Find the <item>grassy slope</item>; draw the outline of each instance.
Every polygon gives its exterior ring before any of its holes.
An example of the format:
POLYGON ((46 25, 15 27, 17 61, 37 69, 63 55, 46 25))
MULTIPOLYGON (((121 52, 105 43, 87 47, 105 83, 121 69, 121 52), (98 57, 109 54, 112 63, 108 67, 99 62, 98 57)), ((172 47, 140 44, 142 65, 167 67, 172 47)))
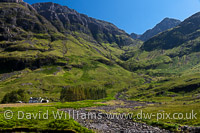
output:
POLYGON ((54 65, 42 66, 44 67, 34 70, 27 69, 17 72, 13 72, 9 74, 1 73, 0 90, 1 90, 0 99, 3 99, 4 94, 13 90, 22 89, 26 89, 30 94, 30 96, 42 97, 46 97, 50 98, 55 101, 59 101, 60 92, 63 87, 69 85, 73 86, 77 86, 81 85, 85 87, 90 87, 94 88, 98 87, 107 88, 109 96, 113 96, 115 92, 126 87, 133 85, 141 80, 136 74, 130 72, 115 64, 115 60, 116 61, 120 59, 116 56, 124 52, 118 48, 111 47, 109 44, 103 44, 102 47, 95 44, 87 41, 81 38, 77 39, 70 35, 69 35, 66 40, 58 40, 51 42, 46 39, 41 39, 33 38, 29 40, 25 41, 16 42, 16 44, 8 47, 18 49, 14 51, 4 51, 0 53, 0 57, 7 59, 12 58, 19 60, 28 60, 26 59, 35 60, 38 58, 53 58, 56 60, 54 65), (61 66, 58 64, 62 64, 61 66))
POLYGON ((164 50, 156 50, 148 52, 146 51, 141 51, 139 48, 137 51, 131 52, 128 54, 133 56, 129 60, 125 62, 131 66, 129 67, 133 69, 131 70, 136 70, 140 71, 140 69, 143 73, 154 74, 159 74, 159 73, 164 75, 171 74, 182 74, 184 75, 189 74, 193 74, 197 72, 199 72, 199 58, 200 54, 199 49, 199 38, 196 38, 196 39, 188 41, 185 43, 179 46, 172 49, 164 50))
POLYGON ((140 75, 149 75, 147 76, 143 76, 145 80, 142 85, 136 85, 128 90, 126 94, 131 100, 140 101, 146 101, 156 103, 149 106, 140 108, 134 111, 135 114, 141 111, 141 110, 146 113, 184 113, 191 113, 192 109, 197 115, 197 119, 192 119, 188 120, 184 119, 179 120, 175 119, 161 119, 157 121, 156 118, 148 119, 142 121, 152 125, 160 126, 160 127, 172 130, 178 130, 178 127, 183 125, 196 126, 200 126, 199 119, 199 112, 200 78, 199 74, 200 70, 199 64, 200 66, 199 57, 200 53, 198 47, 199 49, 199 38, 188 41, 181 45, 172 49, 164 50, 155 50, 150 52, 138 50, 126 52, 127 56, 133 57, 126 61, 126 63, 130 68, 140 75))
MULTIPOLYGON (((60 91, 64 86, 71 85, 76 86, 81 85, 85 87, 105 87, 107 90, 109 98, 107 99, 112 99, 116 92, 125 88, 131 88, 126 92, 130 99, 134 100, 166 103, 166 105, 154 105, 143 110, 146 112, 157 112, 162 109, 171 112, 180 111, 186 107, 182 104, 185 103, 193 109, 198 110, 199 94, 200 90, 198 86, 190 91, 190 85, 197 85, 200 83, 199 74, 199 52, 189 52, 198 45, 199 38, 188 42, 178 47, 168 50, 155 50, 151 52, 140 51, 138 46, 142 45, 140 41, 137 46, 127 46, 120 48, 115 44, 98 44, 93 40, 89 41, 80 37, 79 38, 69 35, 65 38, 62 34, 55 33, 54 36, 57 40, 51 42, 47 34, 36 34, 31 39, 27 40, 13 42, 9 47, 8 42, 0 42, 1 44, 6 46, 6 51, 4 47, 0 49, 0 58, 6 59, 23 60, 28 60, 33 61, 39 58, 47 59, 48 58, 55 59, 55 64, 44 66, 35 70, 26 69, 21 71, 5 74, 6 71, 1 70, 0 80, 0 100, 8 92, 19 89, 25 89, 34 97, 47 97, 54 101, 59 101, 60 91), (136 69, 140 76, 135 73, 128 71, 114 63, 116 62, 121 63, 131 68, 136 69), (119 59, 122 55, 130 59, 125 62, 119 59), (181 87, 184 91, 171 91, 174 90, 180 90, 181 87), (174 111, 170 109, 174 107, 174 111), (61 66, 57 64, 63 64, 61 66)), ((198 121, 192 121, 188 122, 171 120, 172 124, 179 123, 177 124, 199 125, 198 121)), ((72 33, 77 36, 81 36, 81 33, 72 33)), ((61 104, 60 108, 72 106, 65 106, 61 104)), ((168 123, 169 121, 162 120, 163 123, 168 123)))
MULTIPOLYGON (((21 20, 18 14, 25 15, 23 18, 26 23, 37 22, 32 24, 27 28, 23 28, 24 25, 16 24, 17 29, 10 29, 8 34, 12 34, 16 36, 16 38, 11 37, 11 41, 0 41, 1 48, 0 49, 0 60, 1 64, 0 77, 0 101, 6 93, 19 89, 25 89, 29 92, 30 96, 43 97, 47 97, 54 101, 59 101, 60 91, 63 87, 68 85, 77 86, 81 85, 85 87, 92 88, 100 87, 108 89, 108 97, 114 96, 114 92, 133 85, 142 83, 143 80, 136 74, 126 70, 118 65, 116 64, 124 62, 120 58, 125 51, 135 49, 136 45, 142 42, 132 40, 135 44, 121 48, 115 43, 111 44, 105 43, 99 43, 107 41, 101 40, 98 42, 90 35, 82 33, 69 31, 69 34, 64 35, 56 30, 49 22, 34 11, 32 11, 28 8, 20 4, 12 3, 2 3, 0 6, 2 11, 4 7, 6 11, 8 11, 13 12, 13 16, 21 20), (13 8, 17 10, 16 12, 11 11, 13 8), (39 31, 41 27, 43 31, 39 31)), ((1 20, 9 26, 11 25, 7 22, 11 16, 2 16, 6 18, 1 20)), ((119 36, 118 37, 126 38, 129 36, 119 36)), ((9 15, 9 12, 5 13, 9 15)))

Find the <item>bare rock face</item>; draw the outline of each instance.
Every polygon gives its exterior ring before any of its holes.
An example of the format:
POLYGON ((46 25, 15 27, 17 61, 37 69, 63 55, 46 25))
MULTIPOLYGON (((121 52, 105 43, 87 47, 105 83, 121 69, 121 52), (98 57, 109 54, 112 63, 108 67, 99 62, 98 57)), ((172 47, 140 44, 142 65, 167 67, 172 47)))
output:
POLYGON ((26 3, 16 4, 13 3, 9 5, 5 3, 6 4, 2 4, 2 8, 0 8, 0 39, 2 40, 9 41, 18 40, 22 40, 30 36, 28 32, 39 33, 47 33, 50 31, 56 31, 56 30, 48 21, 38 14, 36 10, 30 5, 26 3))
MULTIPOLYGON (((0 50, 10 56, 0 56, 0 69, 19 70, 29 67, 38 68, 44 65, 55 64, 56 60, 61 57, 55 56, 48 56, 48 54, 42 54, 47 51, 52 51, 51 42, 58 40, 67 40, 67 37, 72 35, 76 38, 83 38, 89 42, 91 42, 101 47, 101 43, 113 43, 117 47, 133 44, 137 42, 131 38, 128 34, 121 30, 111 23, 95 19, 79 13, 74 10, 67 7, 52 3, 39 3, 32 5, 32 6, 24 2, 17 0, 13 1, 9 0, 4 0, 0 5, 0 39, 1 41, 0 46, 0 50), (33 38, 40 40, 41 39, 45 39, 50 43, 46 44, 42 44, 41 48, 36 45, 40 45, 37 40, 32 42, 33 38), (20 53, 24 53, 24 56, 20 58, 15 55, 11 56, 10 55, 15 52, 20 53), (29 56, 26 52, 29 50, 33 51, 34 55, 29 56), (46 49, 42 46, 45 45, 46 49), (76 36, 75 33, 78 33, 76 36)), ((64 56, 62 59, 65 60, 64 56)))
MULTIPOLYGON (((56 28, 52 26, 50 22, 47 21, 44 17, 40 16, 34 8, 30 5, 26 3, 22 2, 23 3, 1 3, 0 6, 0 38, 1 42, 0 45, 0 49, 5 53, 11 53, 16 51, 20 51, 22 52, 28 50, 28 47, 27 49, 14 48, 11 46, 15 46, 21 41, 26 42, 31 44, 35 44, 28 39, 35 37, 37 38, 36 35, 40 34, 44 34, 50 37, 51 39, 51 32, 52 34, 57 32, 56 28)), ((43 59, 35 58, 27 59, 26 57, 23 59, 19 57, 1 56, 0 59, 1 69, 17 70, 21 70, 25 68, 25 67, 34 66, 40 66, 41 64, 46 63, 51 63, 55 60, 49 58, 43 59), (39 65, 38 64, 39 61, 39 65)))
POLYGON ((114 25, 108 22, 103 21, 92 18, 87 16, 88 15, 81 14, 76 11, 65 6, 57 5, 59 4, 52 3, 48 2, 50 3, 37 3, 32 5, 38 12, 40 15, 44 17, 52 23, 57 29, 59 31, 65 34, 69 33, 71 31, 75 31, 85 33, 92 36, 96 41, 101 42, 116 43, 120 46, 127 45, 129 45, 133 43, 133 39, 126 33, 122 30, 119 29, 114 25))
POLYGON ((135 42, 127 33, 119 29, 114 25, 108 22, 103 21, 88 17, 87 15, 81 14, 70 8, 53 3, 41 3, 33 4, 32 6, 26 3, 21 0, 2 0, 2 8, 0 8, 0 39, 7 41, 18 40, 22 40, 26 38, 30 38, 30 32, 37 33, 46 33, 46 34, 58 32, 65 34, 65 35, 70 34, 74 31, 81 33, 84 33, 93 38, 98 42, 113 43, 118 44, 118 46, 122 46, 127 45, 134 44, 135 42), (20 2, 20 4, 10 3, 8 4, 4 2, 20 2))

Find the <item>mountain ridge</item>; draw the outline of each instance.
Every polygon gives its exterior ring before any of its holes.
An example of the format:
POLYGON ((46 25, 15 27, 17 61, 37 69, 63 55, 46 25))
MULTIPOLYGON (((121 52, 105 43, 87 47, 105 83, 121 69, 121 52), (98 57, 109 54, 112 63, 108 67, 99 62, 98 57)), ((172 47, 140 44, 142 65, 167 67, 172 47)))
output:
POLYGON ((168 18, 165 18, 155 26, 151 29, 147 30, 146 32, 141 35, 137 35, 137 34, 134 36, 135 33, 133 33, 131 34, 133 39, 139 39, 143 41, 147 41, 148 40, 154 36, 169 29, 173 28, 177 26, 181 23, 181 21, 176 19, 170 18, 166 17, 168 18))
POLYGON ((107 22, 90 18, 88 16, 80 14, 74 10, 55 4, 49 3, 37 4, 32 6, 24 2, 22 3, 1 3, 0 6, 0 65, 0 91, 2 92, 0 95, 0 100, 8 92, 19 89, 24 89, 32 97, 36 97, 39 95, 47 97, 51 99, 51 101, 59 101, 61 90, 67 86, 69 86, 76 88, 89 88, 93 89, 98 88, 104 88, 109 89, 109 95, 114 95, 115 91, 120 89, 135 81, 131 79, 138 76, 122 67, 123 61, 120 57, 127 49, 134 49, 134 46, 142 43, 140 41, 132 39, 129 35, 112 24, 107 22))
MULTIPOLYGON (((7 66, 13 67, 15 71, 26 67, 27 66, 35 66, 39 67, 42 61, 52 64, 52 62, 55 62, 55 58, 60 58, 60 57, 45 55, 46 56, 40 54, 49 52, 53 50, 51 45, 47 43, 42 45, 46 45, 46 49, 41 48, 41 44, 37 44, 35 39, 45 39, 51 42, 59 40, 68 40, 69 36, 77 40, 83 39, 92 44, 90 47, 94 49, 103 55, 111 59, 111 54, 108 55, 107 46, 102 46, 107 43, 114 45, 110 47, 118 49, 124 46, 134 45, 138 43, 138 41, 133 40, 127 33, 119 29, 114 25, 108 22, 103 21, 95 19, 83 14, 80 14, 74 10, 64 6, 50 2, 46 3, 37 3, 32 6, 24 2, 18 3, 2 3, 3 8, 0 9, 0 17, 5 19, 0 20, 1 27, 0 28, 0 37, 3 42, 1 46, 2 54, 5 53, 13 55, 7 58, 5 55, 0 56, 2 64, 12 64, 7 66), (13 53, 17 51, 24 52, 28 50, 39 51, 40 55, 35 54, 31 56, 38 57, 36 58, 26 59, 27 54, 23 57, 17 59, 13 53), (11 63, 16 61, 20 63, 15 64, 11 63), (106 52, 102 52, 99 48, 103 50, 106 52), (15 42, 17 41, 21 41, 24 40, 23 42, 15 42), (12 15, 12 19, 10 19, 12 15), (104 53, 107 52, 107 54, 104 53)), ((0 67, 6 66, 8 65, 4 65, 0 67)))
POLYGON ((116 26, 109 22, 104 21, 95 19, 87 16, 88 15, 78 13, 78 12, 65 6, 61 6, 61 5, 50 2, 46 3, 37 3, 32 5, 38 12, 38 13, 44 17, 54 25, 58 30, 59 31, 65 33, 63 32, 76 31, 80 31, 86 34, 91 34, 96 41, 99 42, 104 42, 106 39, 106 42, 111 43, 116 43, 119 45, 129 45, 134 41, 130 39, 129 35, 122 30, 117 28, 116 26), (121 37, 117 37, 119 36, 123 36, 123 38, 121 37), (51 18, 52 16, 56 18, 51 18))
MULTIPOLYGON (((128 34, 111 23, 95 19, 79 13, 67 7, 52 3, 39 3, 32 6, 26 3, 0 3, 0 97, 1 103, 5 103, 28 102, 30 97, 36 99, 40 97, 53 102, 42 107, 34 104, 29 105, 21 104, 23 111, 34 111, 38 106, 38 110, 42 111, 50 108, 55 111, 64 108, 75 108, 83 111, 90 108, 96 112, 115 112, 120 114, 124 111, 128 113, 137 114, 143 109, 144 113, 166 112, 167 114, 191 112, 191 108, 195 112, 199 112, 200 94, 200 23, 200 13, 195 14, 187 19, 177 26, 156 35, 144 43, 138 39, 136 40, 132 39, 128 34)), ((162 120, 154 119, 148 120, 136 119, 127 125, 126 121, 115 121, 113 127, 113 121, 95 121, 93 126, 90 120, 85 124, 86 120, 74 122, 68 119, 59 121, 51 119, 47 121, 31 120, 19 121, 13 117, 13 120, 0 121, 1 125, 0 129, 10 129, 15 128, 18 132, 21 128, 30 131, 29 128, 39 131, 36 127, 44 131, 49 128, 55 130, 71 128, 78 132, 86 132, 89 130, 82 130, 77 122, 82 122, 85 127, 93 129, 97 132, 96 124, 100 122, 100 132, 107 132, 110 127, 119 131, 123 130, 127 127, 137 131, 133 128, 146 131, 153 129, 152 131, 179 132, 199 131, 198 125, 200 125, 199 120, 176 120, 178 119, 162 120), (130 126, 135 123, 141 123, 138 127, 130 126), (105 123, 111 125, 105 129, 105 123), (158 127, 166 129, 167 130, 159 130, 158 127), (145 124, 152 125, 150 128, 145 124)), ((10 107, 14 111, 22 108, 15 104, 7 105, 1 106, 3 111, 3 107, 10 107)), ((137 116, 133 115, 130 119, 132 120, 137 116)), ((138 37, 135 33, 132 37, 138 37)))
POLYGON ((200 19, 200 12, 196 13, 190 17, 186 19, 175 28, 172 29, 168 31, 166 31, 156 36, 145 42, 143 46, 141 47, 145 50, 150 51, 157 49, 163 49, 165 50, 174 48, 179 46, 188 41, 193 40, 199 37, 200 33, 199 35, 200 22, 199 17, 200 19))

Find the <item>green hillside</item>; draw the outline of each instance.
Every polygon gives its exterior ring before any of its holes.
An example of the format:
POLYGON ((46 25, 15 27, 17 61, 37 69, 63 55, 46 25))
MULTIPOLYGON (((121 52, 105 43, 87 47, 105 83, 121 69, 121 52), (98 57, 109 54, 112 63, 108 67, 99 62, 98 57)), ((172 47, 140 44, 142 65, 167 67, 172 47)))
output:
MULTIPOLYGON (((18 4, 14 3, 2 3, 0 9, 3 14, 1 14, 1 23, 5 24, 1 28, 0 57, 1 71, 0 91, 1 89, 0 100, 5 94, 14 90, 24 89, 28 92, 29 96, 38 97, 47 97, 54 101, 59 101, 61 90, 69 86, 77 88, 100 89, 106 89, 109 98, 113 98, 117 92, 126 88, 134 88, 129 90, 136 92, 135 88, 143 86, 147 87, 159 83, 161 79, 165 79, 172 78, 180 80, 182 76, 192 75, 199 72, 199 37, 197 36, 198 30, 198 13, 182 22, 179 26, 159 34, 148 41, 144 42, 134 40, 126 33, 110 23, 94 19, 70 9, 53 3, 39 3, 32 6, 25 3, 18 4), (175 40, 179 40, 179 44, 174 41, 168 36, 180 32, 181 36, 173 36, 175 40), (188 31, 186 30, 192 23, 197 27, 191 27, 188 31), (73 19, 70 18, 71 15, 75 15, 73 19), (10 20, 10 16, 16 19, 10 20), (187 35, 187 39, 179 39, 186 37, 187 35), (170 38, 172 43, 168 42, 170 38), (54 8, 50 8, 53 4, 54 8)), ((128 92, 129 98, 134 97, 128 92)), ((141 95, 138 91, 135 95, 141 95)), ((164 82, 168 83, 168 80, 164 82)))
POLYGON ((14 90, 24 89, 28 92, 29 96, 36 97, 46 97, 54 101, 59 101, 61 90, 67 86, 89 88, 93 89, 100 88, 106 89, 109 97, 114 96, 116 92, 129 86, 132 86, 136 83, 141 83, 142 79, 136 74, 125 69, 118 65, 122 63, 121 56, 127 48, 133 48, 142 42, 131 39, 128 35, 111 24, 105 22, 107 26, 114 27, 116 31, 120 35, 116 35, 122 41, 128 39, 130 44, 126 46, 119 46, 117 40, 113 40, 110 44, 107 38, 101 38, 100 43, 93 37, 92 33, 86 33, 79 31, 72 31, 59 32, 62 30, 57 27, 54 27, 49 21, 35 11, 32 6, 26 4, 4 3, 1 5, 0 11, 5 13, 1 15, 1 23, 3 23, 7 26, 2 27, 1 33, 0 50, 1 48, 0 57, 1 68, 0 83, 0 99, 2 99, 5 94, 14 90), (15 19, 8 23, 10 17, 11 16, 15 19), (23 24, 21 22, 23 18, 23 24), (25 26, 26 23, 28 27, 25 26))
POLYGON ((184 21, 178 26, 174 28, 159 34, 144 43, 141 47, 131 51, 125 52, 126 57, 128 57, 124 64, 126 64, 126 68, 131 71, 133 71, 141 75, 149 75, 144 79, 146 80, 145 84, 141 85, 135 87, 130 89, 127 93, 131 99, 148 100, 156 101, 160 98, 162 102, 173 97, 173 99, 185 99, 185 96, 190 100, 198 99, 200 85, 199 77, 200 67, 200 63, 199 56, 200 58, 199 43, 200 39, 198 34, 199 30, 199 14, 198 12, 184 21))
MULTIPOLYGON (((137 114, 142 108, 146 112, 152 113, 163 111, 170 113, 178 112, 185 110, 186 106, 190 107, 184 113, 192 109, 199 112, 200 92, 200 33, 200 13, 195 14, 184 21, 176 27, 163 32, 144 42, 132 39, 129 34, 110 23, 89 17, 65 6, 49 2, 30 5, 24 2, 16 3, 6 3, 0 2, 0 99, 1 103, 0 110, 3 112, 8 108, 14 111, 21 109, 35 112, 41 108, 44 109, 57 110, 66 108, 77 109, 81 108, 81 111, 86 111, 85 107, 93 107, 91 109, 97 112, 114 112, 118 113, 125 112, 137 114), (49 99, 51 103, 45 104, 9 104, 19 102, 28 102, 29 97, 49 99), (35 106, 36 110, 32 111, 35 106)), ((7 122, 3 118, 3 113, 2 113, 0 123, 3 126, 0 129, 19 128, 45 129, 49 128, 53 130, 66 129, 74 130, 78 132, 94 132, 83 127, 72 119, 54 121, 53 118, 47 121, 33 120, 35 121, 19 121, 15 118, 7 122), (41 127, 40 126, 44 121, 45 125, 41 127)), ((195 126, 199 126, 199 120, 166 120, 156 121, 156 119, 146 120, 134 120, 135 116, 131 116, 134 121, 126 120, 121 122, 120 127, 132 127, 122 124, 128 122, 133 125, 139 122, 143 131, 143 122, 148 124, 146 127, 153 131, 158 129, 151 129, 150 125, 166 129, 172 131, 179 131, 184 125, 195 126)), ((112 123, 107 125, 111 126, 114 123, 110 121, 112 123)), ((108 124, 110 120, 105 119, 108 124)), ((114 124, 119 126, 119 122, 114 124)))

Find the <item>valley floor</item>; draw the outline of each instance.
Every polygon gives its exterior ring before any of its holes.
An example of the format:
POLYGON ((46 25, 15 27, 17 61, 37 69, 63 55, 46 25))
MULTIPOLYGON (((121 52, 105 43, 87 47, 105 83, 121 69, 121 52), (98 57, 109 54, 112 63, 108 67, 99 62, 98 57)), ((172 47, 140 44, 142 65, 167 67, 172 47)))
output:
POLYGON ((160 102, 149 102, 141 101, 127 100, 123 97, 127 97, 122 92, 118 92, 115 97, 115 100, 108 99, 96 100, 90 100, 74 102, 58 103, 39 103, 31 104, 27 103, 11 104, 0 104, 0 112, 2 112, 0 115, 0 123, 1 127, 0 130, 5 131, 8 129, 16 129, 39 130, 44 131, 48 129, 51 130, 57 130, 59 131, 68 129, 72 131, 76 131, 78 132, 82 131, 90 133, 90 132, 107 133, 123 132, 127 133, 138 132, 156 132, 156 133, 180 131, 185 132, 199 132, 200 130, 199 125, 200 111, 199 100, 191 101, 175 101, 166 101, 166 99, 160 100, 160 102), (61 118, 57 117, 57 119, 51 117, 51 113, 48 120, 34 119, 33 118, 29 120, 25 119, 17 119, 16 117, 8 121, 2 118, 6 110, 10 110, 13 112, 23 111, 24 112, 30 112, 36 114, 39 112, 53 111, 55 112, 60 111, 59 116, 62 116, 61 118), (195 118, 185 119, 176 119, 161 118, 161 115, 168 114, 172 114, 177 113, 186 114, 191 112, 192 110, 195 114, 195 118), (66 113, 69 118, 65 118, 63 119, 62 112, 66 113), (157 117, 153 116, 156 114, 157 112, 157 117), (41 128, 40 124, 44 124, 41 128), (76 124, 74 123, 79 122, 76 124))
POLYGON ((71 116, 83 126, 93 130, 96 132, 101 133, 116 133, 121 132, 125 133, 144 132, 166 133, 170 132, 170 131, 156 127, 151 126, 144 123, 139 123, 135 121, 132 120, 132 114, 123 113, 123 114, 120 113, 116 114, 114 112, 118 113, 118 109, 125 109, 130 111, 134 111, 135 107, 141 106, 139 107, 145 106, 149 103, 145 103, 130 101, 123 101, 117 100, 115 101, 111 101, 107 102, 108 105, 106 106, 92 107, 75 110, 69 108, 65 109, 61 109, 60 111, 70 112, 74 112, 74 117, 73 115, 71 116), (86 115, 87 119, 83 119, 82 120, 81 115, 86 115), (98 118, 94 116, 99 116, 99 118, 98 118))
POLYGON ((199 113, 200 108, 197 103, 181 102, 177 102, 155 103, 149 102, 129 101, 124 99, 120 99, 116 94, 116 100, 94 100, 74 102, 62 103, 48 103, 26 104, 0 104, 0 111, 3 112, 8 109, 16 113, 18 110, 22 110, 25 112, 35 112, 39 111, 46 112, 46 110, 52 110, 62 112, 69 114, 69 120, 71 118, 80 123, 80 126, 75 124, 73 128, 69 124, 74 123, 73 120, 69 121, 68 119, 56 120, 52 118, 48 120, 22 120, 12 119, 7 122, 15 123, 14 127, 5 122, 2 118, 3 113, 1 113, 1 117, 0 124, 2 125, 0 130, 20 128, 31 129, 46 130, 50 127, 50 130, 59 130, 68 129, 78 131, 86 130, 88 132, 108 133, 119 132, 126 132, 130 133, 135 132, 172 132, 177 131, 192 132, 196 132, 200 131, 198 127, 194 127, 197 122, 198 124, 198 120, 188 120, 189 126, 184 126, 187 120, 168 120, 162 119, 156 120, 156 118, 148 119, 138 119, 138 114, 142 111, 145 113, 160 112, 161 110, 172 113, 185 110, 187 112, 192 109, 198 113, 196 117, 200 118, 199 117, 199 113), (43 123, 43 128, 39 125, 43 123), (84 127, 88 128, 89 130, 84 129, 84 127), (48 123, 53 123, 53 127, 51 124, 48 123), (61 122, 64 125, 60 125, 61 122), (82 126, 82 128, 79 127, 82 126))

